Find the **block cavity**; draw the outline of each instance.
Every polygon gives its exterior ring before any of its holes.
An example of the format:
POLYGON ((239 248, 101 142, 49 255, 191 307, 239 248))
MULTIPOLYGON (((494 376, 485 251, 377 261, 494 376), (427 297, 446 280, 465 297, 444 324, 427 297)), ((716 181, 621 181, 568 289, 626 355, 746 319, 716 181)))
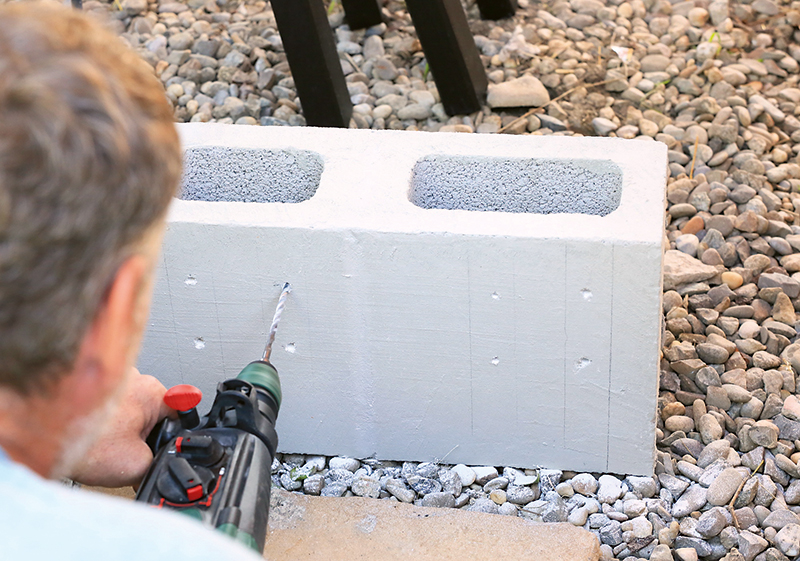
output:
POLYGON ((180 198, 185 200, 272 203, 296 203, 308 200, 316 193, 324 167, 324 162, 318 153, 296 149, 265 150, 212 146, 191 148, 185 152, 183 184, 180 198))
POLYGON ((572 213, 605 216, 619 208, 622 190, 622 171, 614 162, 599 160, 551 160, 528 158, 469 157, 459 156, 433 155, 418 160, 413 170, 410 199, 413 204, 424 209, 437 209, 547 214, 558 213, 572 213))

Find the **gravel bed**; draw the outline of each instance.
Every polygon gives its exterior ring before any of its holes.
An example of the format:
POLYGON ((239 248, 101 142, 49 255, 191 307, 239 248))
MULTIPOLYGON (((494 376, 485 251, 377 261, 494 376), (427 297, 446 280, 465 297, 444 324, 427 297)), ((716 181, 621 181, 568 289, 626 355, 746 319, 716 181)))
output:
MULTIPOLYGON (((604 559, 646 558, 654 561, 710 559, 776 561, 800 556, 800 406, 796 380, 800 365, 797 312, 800 308, 800 118, 800 30, 800 2, 700 0, 558 0, 544 5, 523 0, 514 19, 482 22, 472 1, 466 9, 491 85, 486 107, 472 115, 446 116, 403 2, 388 0, 383 7, 386 23, 363 31, 349 31, 337 4, 329 12, 354 106, 353 128, 549 135, 602 135, 662 142, 669 147, 668 207, 665 225, 664 327, 657 425, 658 460, 655 477, 576 473, 544 469, 395 462, 337 457, 282 455, 273 466, 275 484, 294 491, 327 496, 357 495, 438 507, 452 507, 582 526, 599 536, 604 559)), ((117 5, 87 0, 85 10, 111 15, 111 25, 151 66, 163 82, 178 121, 297 126, 305 123, 271 10, 265 1, 190 0, 186 2, 123 0, 117 5)))

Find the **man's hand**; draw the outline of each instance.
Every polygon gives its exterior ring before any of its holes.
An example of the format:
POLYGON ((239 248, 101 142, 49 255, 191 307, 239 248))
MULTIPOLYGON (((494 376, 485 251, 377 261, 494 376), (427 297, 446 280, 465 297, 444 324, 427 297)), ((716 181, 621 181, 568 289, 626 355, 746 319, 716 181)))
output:
POLYGON ((79 483, 92 486, 115 487, 138 485, 153 459, 153 455, 145 440, 156 424, 168 415, 174 416, 175 412, 164 404, 163 399, 166 389, 156 378, 141 374, 134 368, 116 409, 101 431, 84 458, 74 469, 71 478, 79 483))

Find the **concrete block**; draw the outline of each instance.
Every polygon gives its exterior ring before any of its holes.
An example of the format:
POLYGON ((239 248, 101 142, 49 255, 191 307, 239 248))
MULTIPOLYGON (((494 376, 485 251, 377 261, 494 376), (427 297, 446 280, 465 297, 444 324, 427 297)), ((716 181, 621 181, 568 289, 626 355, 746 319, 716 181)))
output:
POLYGON ((662 144, 618 139, 424 133, 179 124, 188 162, 186 194, 195 200, 173 201, 152 312, 139 366, 168 384, 195 383, 207 394, 202 406, 207 408, 218 381, 236 375, 245 364, 259 356, 281 286, 287 281, 293 284, 272 358, 281 375, 285 398, 278 422, 281 451, 390 459, 527 467, 538 465, 582 471, 651 474, 654 461, 666 148, 662 144), (288 169, 293 157, 298 169, 288 169))

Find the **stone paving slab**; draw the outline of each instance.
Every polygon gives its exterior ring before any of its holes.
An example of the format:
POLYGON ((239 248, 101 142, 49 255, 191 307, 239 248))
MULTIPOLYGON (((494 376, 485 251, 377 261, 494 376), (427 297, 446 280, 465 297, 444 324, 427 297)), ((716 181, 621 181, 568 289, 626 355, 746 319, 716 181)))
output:
POLYGON ((517 518, 445 508, 416 507, 408 504, 353 497, 349 498, 314 497, 290 493, 273 488, 268 535, 264 556, 269 561, 300 561, 304 560, 349 561, 368 560, 463 561, 472 559, 558 561, 598 561, 600 553, 598 540, 591 533, 569 524, 540 524, 517 518))
MULTIPOLYGON (((417 507, 409 504, 354 497, 346 498, 316 497, 291 493, 273 487, 269 517, 269 528, 264 558, 270 561, 324 560, 329 561, 407 561, 465 561, 481 559, 524 561, 599 561, 599 543, 594 535, 570 524, 541 524, 518 518, 446 508, 417 507)), ((133 490, 129 487, 120 489, 91 488, 87 489, 130 499, 134 496, 133 490)))

